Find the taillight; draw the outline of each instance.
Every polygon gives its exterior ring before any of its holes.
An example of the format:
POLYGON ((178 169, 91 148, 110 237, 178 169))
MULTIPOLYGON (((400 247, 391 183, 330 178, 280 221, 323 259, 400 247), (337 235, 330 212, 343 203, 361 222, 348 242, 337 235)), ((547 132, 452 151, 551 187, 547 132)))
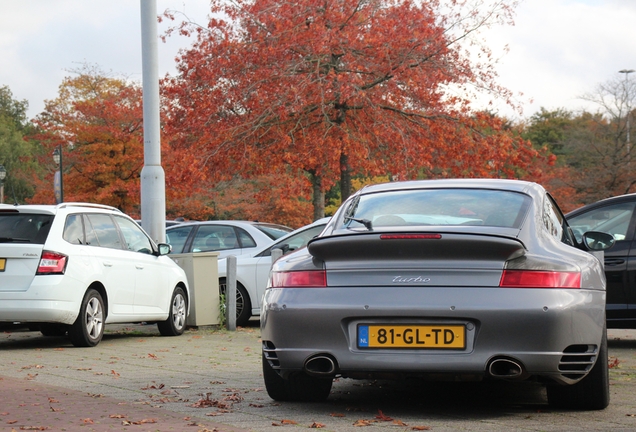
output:
POLYGON ((581 276, 579 272, 540 271, 532 270, 504 270, 499 286, 509 288, 572 288, 576 289, 581 287, 581 276))
POLYGON ((323 270, 312 270, 310 271, 276 272, 272 272, 272 287, 276 288, 283 287, 289 288, 302 287, 326 287, 326 272, 323 270))
POLYGON ((42 254, 37 271, 36 275, 64 274, 68 258, 66 255, 54 252, 48 251, 44 251, 42 254))

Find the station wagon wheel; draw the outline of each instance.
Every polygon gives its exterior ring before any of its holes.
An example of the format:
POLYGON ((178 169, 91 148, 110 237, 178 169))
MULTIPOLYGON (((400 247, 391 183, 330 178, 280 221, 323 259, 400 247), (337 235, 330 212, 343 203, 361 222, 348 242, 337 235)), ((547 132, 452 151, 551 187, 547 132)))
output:
MULTIPOLYGON (((236 305, 236 326, 245 326, 248 322, 251 316, 251 312, 252 308, 251 301, 249 295, 243 285, 237 282, 236 305)), ((227 286, 225 277, 219 280, 219 291, 221 295, 225 295, 227 286)))
POLYGON ((598 410, 605 409, 609 404, 610 397, 609 384, 609 373, 607 339, 607 331, 604 327, 602 341, 598 353, 597 360, 591 371, 582 380, 575 384, 571 385, 549 385, 546 387, 549 404, 554 407, 559 408, 585 410, 598 410))
POLYGON ((262 364, 264 383, 269 396, 274 400, 281 401, 316 402, 323 401, 329 397, 334 379, 328 378, 319 378, 310 376, 303 372, 297 372, 290 374, 287 379, 282 378, 272 367, 264 355, 262 355, 262 364))
POLYGON ((158 329, 161 335, 166 336, 177 336, 182 335, 186 327, 187 311, 187 302, 185 294, 181 287, 177 287, 174 291, 171 300, 168 317, 165 321, 157 323, 158 329))
POLYGON ((79 314, 75 322, 68 330, 69 337, 73 345, 79 347, 92 347, 97 345, 102 339, 104 330, 104 305, 102 297, 99 292, 94 289, 88 289, 81 303, 79 314))

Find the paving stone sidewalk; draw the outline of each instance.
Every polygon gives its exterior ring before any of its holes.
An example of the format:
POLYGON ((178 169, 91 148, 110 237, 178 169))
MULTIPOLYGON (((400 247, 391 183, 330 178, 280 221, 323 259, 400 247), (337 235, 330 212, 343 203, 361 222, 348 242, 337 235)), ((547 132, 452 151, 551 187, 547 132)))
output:
POLYGON ((330 399, 323 403, 279 403, 269 398, 264 388, 261 370, 260 333, 257 322, 250 327, 233 332, 211 328, 190 329, 181 337, 161 337, 155 326, 145 325, 108 326, 104 340, 95 348, 74 348, 66 338, 44 337, 38 332, 0 328, 0 431, 42 430, 59 431, 246 431, 269 432, 315 428, 331 432, 403 432, 415 430, 431 430, 436 432, 475 431, 625 431, 636 431, 636 330, 610 331, 611 391, 613 400, 607 410, 586 412, 550 410, 542 386, 501 382, 465 383, 433 383, 411 380, 403 382, 336 380, 330 399))

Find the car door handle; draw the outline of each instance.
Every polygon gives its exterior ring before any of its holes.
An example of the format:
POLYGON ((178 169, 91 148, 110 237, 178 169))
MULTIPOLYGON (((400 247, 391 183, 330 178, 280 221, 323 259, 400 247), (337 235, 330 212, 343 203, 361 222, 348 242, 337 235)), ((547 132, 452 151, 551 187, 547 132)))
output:
POLYGON ((144 268, 144 266, 142 265, 137 265, 139 264, 135 265, 136 269, 143 270, 144 268))
POLYGON ((103 261, 103 265, 106 267, 111 267, 113 266, 112 262, 108 261, 103 261))
POLYGON ((622 259, 619 258, 615 259, 606 259, 604 262, 606 267, 607 266, 615 266, 620 265, 625 263, 625 259, 622 259))

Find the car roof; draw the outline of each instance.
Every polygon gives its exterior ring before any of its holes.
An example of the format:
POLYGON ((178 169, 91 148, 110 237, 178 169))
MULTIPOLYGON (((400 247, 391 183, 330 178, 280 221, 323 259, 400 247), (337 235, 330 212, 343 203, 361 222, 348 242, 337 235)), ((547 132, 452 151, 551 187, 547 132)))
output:
POLYGON ((636 201, 636 193, 630 193, 632 194, 627 194, 615 196, 603 199, 580 207, 566 214, 565 217, 569 218, 593 208, 616 202, 625 202, 636 201))
POLYGON ((539 184, 532 182, 520 180, 502 179, 466 178, 468 179, 443 179, 421 180, 391 182, 366 186, 358 192, 364 194, 388 191, 415 189, 432 189, 455 188, 492 189, 506 190, 518 192, 526 192, 543 189, 539 184))
POLYGON ((15 205, 5 204, 0 204, 0 212, 10 212, 29 213, 27 212, 50 214, 55 214, 64 209, 81 208, 85 210, 95 209, 96 210, 106 210, 124 214, 120 210, 114 207, 106 205, 94 203, 76 202, 66 202, 55 205, 43 204, 42 205, 36 204, 15 205))
POLYGON ((287 229, 291 229, 284 225, 266 222, 251 221, 243 220, 211 220, 209 221, 190 221, 182 222, 176 225, 166 228, 169 229, 186 226, 203 225, 224 225, 243 226, 248 225, 252 226, 259 225, 265 225, 270 226, 281 227, 287 229))

